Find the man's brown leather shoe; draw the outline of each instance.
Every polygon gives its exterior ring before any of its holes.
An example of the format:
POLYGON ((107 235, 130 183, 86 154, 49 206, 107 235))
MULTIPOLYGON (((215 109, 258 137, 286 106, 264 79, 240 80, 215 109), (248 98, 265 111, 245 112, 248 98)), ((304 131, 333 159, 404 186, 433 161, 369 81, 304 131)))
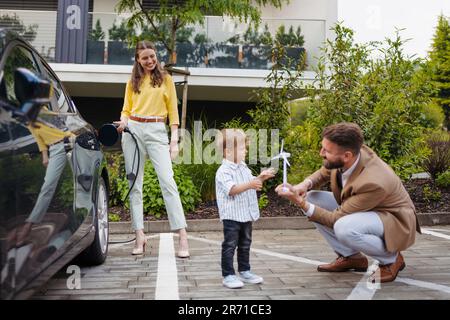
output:
POLYGON ((399 272, 400 271, 404 269, 406 265, 404 261, 403 256, 399 253, 395 262, 391 264, 385 265, 381 265, 379 266, 379 270, 375 271, 373 275, 371 277, 372 282, 376 282, 375 276, 379 275, 380 279, 379 280, 380 283, 391 282, 395 280, 399 272))
POLYGON ((367 271, 368 266, 368 262, 367 258, 363 256, 359 257, 347 257, 339 256, 336 260, 329 264, 319 265, 317 269, 320 272, 344 272, 349 270, 353 270, 363 272, 367 271))

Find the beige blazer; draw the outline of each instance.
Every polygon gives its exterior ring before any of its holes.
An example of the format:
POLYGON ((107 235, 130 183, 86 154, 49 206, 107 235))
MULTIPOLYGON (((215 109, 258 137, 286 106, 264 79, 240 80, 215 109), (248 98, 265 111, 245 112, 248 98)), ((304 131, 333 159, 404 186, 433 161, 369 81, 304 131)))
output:
POLYGON ((400 179, 388 165, 382 160, 367 146, 363 145, 361 149, 361 156, 358 164, 342 190, 337 185, 337 169, 329 170, 323 167, 309 177, 313 183, 314 189, 330 181, 333 194, 339 205, 337 209, 331 212, 316 206, 313 215, 308 219, 332 228, 335 222, 340 218, 350 213, 373 211, 377 212, 383 223, 385 233, 384 237, 387 250, 393 252, 404 250, 413 244, 415 240, 415 231, 421 232, 417 218, 414 205, 400 179))

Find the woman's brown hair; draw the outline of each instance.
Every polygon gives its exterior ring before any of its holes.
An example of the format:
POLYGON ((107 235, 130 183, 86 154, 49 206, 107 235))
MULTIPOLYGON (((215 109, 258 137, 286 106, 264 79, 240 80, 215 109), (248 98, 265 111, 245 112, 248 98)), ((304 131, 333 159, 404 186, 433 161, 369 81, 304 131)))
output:
MULTIPOLYGON (((146 49, 150 49, 154 50, 156 55, 156 48, 152 42, 146 40, 142 40, 137 43, 135 51, 135 60, 132 71, 131 80, 133 92, 140 93, 139 89, 142 82, 145 76, 144 70, 138 61, 140 51, 146 49)), ((159 59, 156 65, 152 72, 151 83, 152 87, 160 87, 164 80, 166 74, 167 74, 160 64, 159 59)))

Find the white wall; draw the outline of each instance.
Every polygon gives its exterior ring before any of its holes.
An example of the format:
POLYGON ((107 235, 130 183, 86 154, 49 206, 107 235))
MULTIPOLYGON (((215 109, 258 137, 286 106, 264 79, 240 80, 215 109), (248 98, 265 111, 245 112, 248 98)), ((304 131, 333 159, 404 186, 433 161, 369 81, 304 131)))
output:
POLYGON ((278 24, 285 23, 287 24, 300 25, 305 39, 305 47, 307 51, 307 63, 311 66, 315 65, 316 59, 319 55, 320 51, 319 49, 327 38, 333 38, 334 34, 330 29, 337 20, 337 0, 290 0, 289 4, 284 6, 280 9, 272 7, 266 7, 262 9, 262 18, 278 19, 278 24), (296 24, 294 20, 300 20, 296 24))
POLYGON ((438 15, 442 13, 450 18, 450 0, 444 0, 347 0, 338 0, 338 20, 343 21, 345 25, 355 30, 355 41, 362 42, 384 40, 385 37, 392 37, 395 33, 395 28, 407 28, 400 33, 403 39, 411 39, 405 46, 405 52, 409 55, 416 55, 421 57, 425 57, 430 48, 437 21, 438 15))
POLYGON ((115 7, 118 2, 118 0, 94 0, 93 7, 93 11, 96 12, 114 12, 115 7))

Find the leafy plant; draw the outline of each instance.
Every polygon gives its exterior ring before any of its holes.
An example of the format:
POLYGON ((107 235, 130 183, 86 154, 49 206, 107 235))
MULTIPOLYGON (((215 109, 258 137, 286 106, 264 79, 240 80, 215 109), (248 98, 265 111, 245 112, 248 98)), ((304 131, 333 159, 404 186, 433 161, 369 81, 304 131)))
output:
POLYGON ((90 31, 89 36, 89 40, 98 41, 104 40, 105 33, 103 31, 99 19, 97 19, 94 29, 90 31))
MULTIPOLYGON (((147 161, 144 167, 143 196, 143 207, 145 213, 154 215, 158 218, 165 214, 165 205, 157 175, 150 161, 147 161)), ((183 166, 177 165, 173 165, 174 179, 177 185, 183 207, 186 213, 187 212, 193 211, 200 200, 200 195, 198 191, 190 178, 186 173, 183 166)), ((123 202, 128 191, 128 188, 120 188, 120 198, 123 202)), ((128 183, 125 177, 121 181, 122 186, 128 183)), ((128 203, 124 204, 128 207, 128 203)))
POLYGON ((104 154, 107 162, 110 185, 110 190, 109 194, 110 206, 114 206, 122 204, 121 194, 127 190, 128 190, 128 181, 123 182, 123 178, 125 177, 125 167, 123 154, 120 152, 109 152, 104 154))
POLYGON ((258 205, 260 210, 261 210, 267 207, 268 203, 269 205, 269 200, 267 194, 261 194, 261 195, 258 200, 258 205))
POLYGON ((301 36, 301 28, 302 27, 298 26, 295 32, 293 26, 290 26, 288 32, 285 31, 285 27, 286 26, 282 25, 277 29, 277 31, 275 35, 275 40, 279 43, 284 46, 293 47, 303 47, 304 43, 304 38, 302 34, 301 36))
POLYGON ((274 63, 269 74, 265 79, 266 83, 271 87, 258 89, 253 92, 253 97, 257 102, 256 108, 249 111, 248 113, 251 117, 254 123, 255 129, 280 129, 280 135, 284 137, 289 124, 289 113, 288 104, 290 100, 300 95, 300 83, 298 75, 302 68, 301 65, 296 65, 296 71, 291 70, 293 62, 290 58, 285 62, 284 48, 281 44, 277 42, 272 50, 272 54, 274 58, 274 63))
POLYGON ((428 128, 434 128, 438 129, 442 128, 445 118, 445 116, 442 107, 435 102, 437 101, 431 101, 428 105, 424 105, 423 109, 422 110, 421 118, 419 120, 421 126, 428 128))
POLYGON ((109 213, 108 217, 110 222, 116 222, 120 221, 120 217, 119 214, 111 213, 109 213))
POLYGON ((435 182, 436 182, 436 185, 443 188, 449 188, 450 186, 450 169, 448 169, 448 170, 438 175, 438 176, 435 182))
POLYGON ((292 154, 289 160, 291 164, 288 180, 297 183, 301 181, 312 173, 320 168, 322 164, 322 159, 319 154, 320 148, 320 141, 321 141, 319 129, 309 119, 302 124, 292 127, 288 132, 285 140, 286 150, 292 154))
POLYGON ((424 139, 423 110, 429 104, 433 89, 426 74, 420 71, 423 62, 418 58, 406 57, 403 52, 404 42, 401 38, 398 30, 395 39, 386 39, 384 43, 355 44, 352 30, 338 23, 334 28, 337 37, 334 41, 328 40, 322 51, 322 57, 317 66, 317 74, 315 83, 309 87, 308 93, 311 103, 307 118, 320 130, 331 124, 344 121, 357 123, 363 128, 366 143, 404 179, 409 177, 412 172, 417 171, 427 152, 426 148, 422 147, 424 139))
POLYGON ((446 132, 442 131, 443 132, 435 132, 430 135, 427 140, 427 144, 431 151, 428 157, 423 161, 423 166, 427 172, 431 175, 432 179, 436 179, 438 175, 448 170, 450 166, 450 134, 446 132))
MULTIPOLYGON (((184 163, 183 166, 187 174, 192 180, 200 194, 203 201, 210 201, 215 199, 215 174, 221 163, 222 159, 217 157, 210 160, 213 161, 204 161, 203 152, 212 142, 214 145, 214 140, 208 141, 202 139, 200 147, 201 146, 202 159, 196 159, 196 146, 195 142, 191 144, 182 145, 178 161, 182 159, 184 163)), ((210 129, 206 117, 202 115, 200 116, 202 127, 197 129, 194 127, 195 121, 193 118, 190 122, 192 125, 190 129, 190 133, 193 141, 194 139, 195 130, 200 130, 199 134, 203 138, 206 131, 210 129)), ((216 156, 212 152, 211 156, 216 156)))
MULTIPOLYGON (((113 206, 120 205, 124 205, 128 207, 128 202, 125 198, 129 190, 129 184, 126 177, 123 153, 107 153, 106 157, 108 165, 108 170, 110 178, 110 204, 113 206)), ((150 161, 147 161, 144 167, 143 198, 144 212, 153 214, 159 218, 165 211, 165 206, 159 182, 155 171, 150 161)), ((175 181, 177 185, 183 207, 186 212, 193 211, 200 200, 200 194, 196 186, 193 182, 184 165, 174 165, 173 168, 175 181)))
POLYGON ((423 196, 426 201, 430 202, 434 202, 439 201, 442 199, 442 195, 440 191, 438 190, 434 190, 429 186, 428 185, 423 188, 423 196))

